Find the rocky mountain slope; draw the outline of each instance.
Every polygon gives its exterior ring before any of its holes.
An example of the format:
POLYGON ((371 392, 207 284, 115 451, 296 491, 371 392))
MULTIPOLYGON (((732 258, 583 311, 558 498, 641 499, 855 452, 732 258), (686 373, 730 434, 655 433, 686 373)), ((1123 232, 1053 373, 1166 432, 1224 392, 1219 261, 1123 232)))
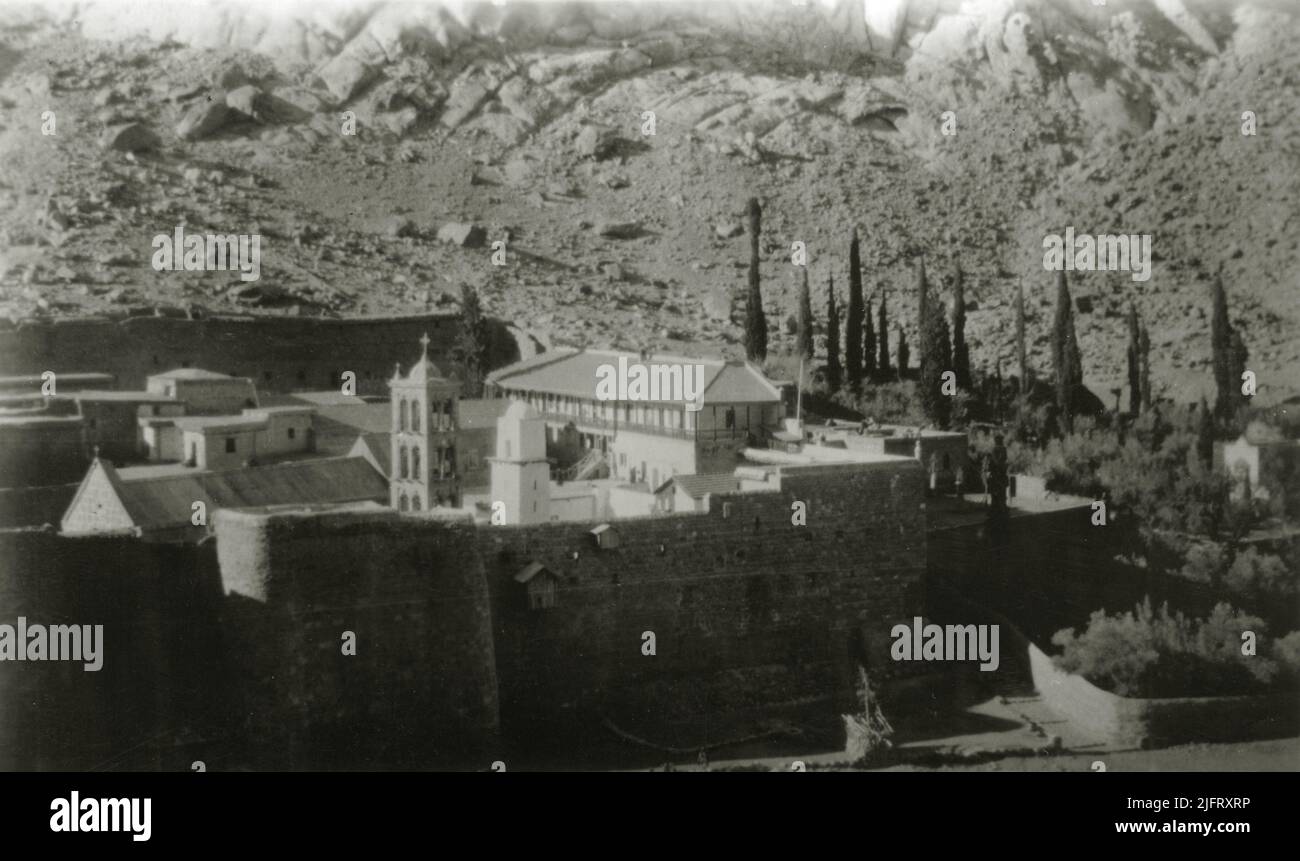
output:
POLYGON ((360 3, 179 5, 104 1, 37 8, 8 4, 0 37, 0 308, 11 317, 172 309, 351 315, 454 308, 461 283, 477 285, 487 309, 554 343, 648 347, 681 353, 738 352, 748 245, 742 215, 749 195, 763 200, 763 286, 774 346, 787 347, 786 318, 794 312, 792 242, 806 242, 818 314, 831 276, 844 298, 849 228, 860 228, 868 292, 888 291, 892 318, 913 329, 912 266, 922 252, 933 275, 964 268, 975 363, 1011 362, 1015 286, 1026 285, 1034 364, 1045 369, 1055 278, 1041 266, 1044 233, 1152 233, 1153 277, 1141 284, 1125 273, 1072 274, 1087 380, 1101 392, 1123 377, 1124 311, 1132 301, 1152 329, 1155 385, 1183 399, 1210 385, 1207 287, 1220 271, 1267 400, 1300 392, 1300 233, 1300 155, 1293 107, 1300 101, 1300 20, 1286 2, 1194 3, 1187 0, 837 3, 360 3), (261 234, 261 278, 247 282, 231 272, 154 271, 152 240, 181 224, 190 232, 261 234), (1255 112, 1257 135, 1241 134, 1243 111, 1255 112), (942 133, 947 110, 957 133, 942 133))

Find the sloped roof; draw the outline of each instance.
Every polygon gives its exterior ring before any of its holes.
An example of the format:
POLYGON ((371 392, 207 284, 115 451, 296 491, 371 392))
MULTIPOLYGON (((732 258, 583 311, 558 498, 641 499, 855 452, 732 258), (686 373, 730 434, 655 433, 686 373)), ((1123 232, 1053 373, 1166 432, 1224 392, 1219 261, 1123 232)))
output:
POLYGON ((313 503, 332 503, 388 499, 386 480, 365 460, 358 457, 291 462, 277 465, 133 480, 118 478, 116 482, 121 500, 136 525, 145 529, 157 529, 190 524, 193 501, 203 501, 211 513, 213 509, 313 503))
POLYGON ((363 456, 359 448, 364 446, 369 452, 379 466, 383 474, 387 476, 392 476, 391 441, 391 434, 386 432, 367 432, 359 435, 353 447, 348 453, 353 456, 363 456))
POLYGON ((626 357, 629 363, 664 364, 700 364, 704 366, 704 385, 703 400, 721 403, 770 402, 780 400, 780 391, 768 381, 757 367, 747 362, 665 356, 650 356, 643 360, 638 353, 600 350, 579 350, 545 354, 501 368, 488 376, 488 382, 503 388, 594 400, 599 367, 608 364, 617 365, 619 357, 626 357))
POLYGON ((503 398, 491 398, 489 399, 460 399, 458 403, 458 424, 461 430, 495 429, 497 419, 503 416, 512 403, 511 399, 503 398))
POLYGON ((181 380, 222 380, 243 379, 199 368, 180 368, 151 375, 150 378, 181 380))
POLYGON ((544 573, 552 577, 557 577, 557 575, 543 564, 537 561, 532 561, 517 573, 514 578, 516 582, 522 583, 526 583, 533 579, 538 573, 544 573))
POLYGON ((662 483, 655 491, 657 493, 674 484, 693 499, 699 499, 710 493, 724 493, 736 491, 740 488, 740 481, 733 473, 719 473, 715 474, 677 475, 662 483))

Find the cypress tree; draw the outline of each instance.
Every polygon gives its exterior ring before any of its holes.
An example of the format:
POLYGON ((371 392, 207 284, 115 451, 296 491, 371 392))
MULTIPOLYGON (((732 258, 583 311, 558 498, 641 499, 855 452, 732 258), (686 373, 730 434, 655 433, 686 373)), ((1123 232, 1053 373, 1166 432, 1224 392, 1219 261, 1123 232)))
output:
POLYGON ((964 292, 964 277, 961 268, 957 265, 954 277, 952 323, 952 362, 958 388, 964 391, 971 391, 972 381, 969 356, 969 349, 964 333, 966 318, 964 292))
POLYGON ((905 333, 900 324, 897 328, 898 352, 897 362, 899 380, 903 378, 908 368, 910 357, 910 350, 905 333))
POLYGON ((1231 349, 1232 332, 1228 317, 1225 292, 1221 277, 1216 277, 1212 290, 1212 307, 1211 330, 1212 361, 1217 393, 1215 411, 1220 418, 1227 418, 1232 412, 1232 396, 1235 390, 1232 372, 1231 349))
POLYGON ((1025 306, 1023 280, 1018 282, 1015 325, 1016 329, 1016 346, 1019 369, 1019 388, 1021 396, 1029 392, 1029 372, 1027 360, 1025 306))
POLYGON ((1233 388, 1230 402, 1234 415, 1238 408, 1246 402, 1247 398, 1241 393, 1242 379, 1248 360, 1248 352, 1240 333, 1235 328, 1232 334, 1229 354, 1231 378, 1233 388))
POLYGON ((1140 324, 1139 339, 1140 367, 1141 395, 1141 411, 1146 412, 1151 409, 1152 401, 1150 370, 1150 340, 1148 331, 1144 324, 1140 324))
POLYGON ((852 390, 859 390, 863 372, 862 346, 859 334, 863 324, 863 301, 859 241, 856 226, 852 232, 849 249, 849 291, 848 306, 845 330, 845 363, 846 377, 852 390))
POLYGON ((488 362, 488 329, 475 288, 468 284, 463 284, 461 288, 461 327, 454 353, 465 369, 463 397, 478 398, 482 396, 483 382, 488 362))
POLYGON ((947 426, 951 413, 951 399, 942 392, 942 374, 952 369, 952 356, 949 330, 942 303, 931 297, 922 261, 918 276, 918 306, 921 315, 918 323, 921 354, 920 361, 919 392, 922 408, 927 418, 935 425, 942 428, 947 426))
POLYGON ((1197 427, 1196 451, 1201 464, 1207 469, 1212 468, 1213 458, 1214 428, 1213 416, 1203 396, 1200 402, 1197 427))
POLYGON ((1073 400, 1076 387, 1082 384, 1081 359, 1073 319, 1072 303, 1064 272, 1057 272, 1057 303, 1052 336, 1053 361, 1056 378, 1056 396, 1063 430, 1068 433, 1073 430, 1073 400))
POLYGON ((1142 375, 1141 370, 1142 361, 1140 325, 1138 317, 1134 304, 1130 302, 1127 318, 1129 337, 1127 352, 1127 373, 1130 392, 1129 404, 1129 413, 1134 416, 1140 414, 1141 406, 1142 375))
POLYGON ((864 304, 863 327, 863 346, 864 378, 868 380, 875 380, 877 368, 877 358, 875 328, 875 321, 873 317, 872 301, 868 300, 864 304))
POLYGON ((814 353, 813 336, 813 323, 808 276, 808 269, 806 265, 801 267, 801 279, 798 297, 798 316, 796 338, 796 355, 811 359, 814 353))
POLYGON ((887 380, 890 376, 889 344, 887 306, 887 289, 882 285, 881 292, 881 302, 879 311, 878 342, 878 371, 882 380, 887 380))
POLYGON ((839 354, 839 314, 835 303, 833 277, 830 277, 828 285, 827 327, 827 379, 832 391, 836 391, 841 387, 842 371, 839 354))
POLYGON ((745 333, 747 359, 761 363, 767 358, 767 326, 762 304, 759 275, 759 241, 761 225, 761 209, 757 198, 750 198, 748 205, 748 215, 750 239, 750 260, 745 333))

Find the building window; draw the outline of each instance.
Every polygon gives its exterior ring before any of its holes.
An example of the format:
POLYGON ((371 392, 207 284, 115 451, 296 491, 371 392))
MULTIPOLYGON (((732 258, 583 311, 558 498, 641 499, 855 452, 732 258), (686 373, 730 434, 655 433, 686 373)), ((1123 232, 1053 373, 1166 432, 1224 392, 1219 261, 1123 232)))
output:
POLYGON ((409 507, 408 496, 404 493, 400 495, 399 502, 399 511, 407 511, 409 507))
POLYGON ((295 428, 291 427, 287 429, 287 438, 291 440, 295 439, 296 432, 295 428))
POLYGON ((399 476, 402 480, 409 478, 408 457, 407 449, 404 446, 399 448, 399 476))
POLYGON ((411 421, 411 430, 414 432, 420 432, 421 414, 421 409, 418 402, 412 402, 411 407, 411 413, 410 417, 411 421))
POLYGON ((413 495, 412 500, 412 508, 414 511, 418 511, 422 510, 422 506, 421 499, 418 493, 413 495))
POLYGON ((411 467, 411 473, 413 478, 419 479, 421 476, 421 461, 420 448, 417 446, 412 448, 411 455, 412 460, 411 467))
POLYGON ((236 438, 230 437, 225 438, 225 449, 226 453, 233 453, 237 451, 236 438))
POLYGON ((408 424, 408 402, 403 398, 400 402, 399 411, 399 431, 406 431, 408 424))

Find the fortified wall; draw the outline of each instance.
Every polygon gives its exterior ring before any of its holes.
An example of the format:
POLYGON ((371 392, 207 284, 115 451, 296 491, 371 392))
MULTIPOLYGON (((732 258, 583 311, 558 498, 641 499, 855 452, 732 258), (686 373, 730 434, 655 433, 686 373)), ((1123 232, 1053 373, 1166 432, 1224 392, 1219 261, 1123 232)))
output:
MULTIPOLYGON (((260 391, 280 391, 338 388, 342 371, 356 372, 358 394, 386 394, 395 363, 410 363, 410 348, 426 331, 431 339, 429 357, 439 365, 452 362, 452 351, 462 330, 458 314, 435 314, 398 318, 340 319, 301 317, 252 317, 216 316, 193 319, 165 316, 63 319, 52 321, 24 321, 15 326, 0 328, 0 367, 5 375, 38 374, 46 370, 67 373, 91 370, 113 374, 120 389, 143 389, 146 376, 179 367, 199 367, 253 380, 260 391)), ((489 328, 489 368, 518 359, 518 347, 504 325, 494 321, 489 328)))
MULTIPOLYGON (((538 728, 601 716, 643 734, 663 733, 677 720, 821 699, 831 715, 853 708, 857 665, 865 664, 875 680, 888 678, 899 667, 889 659, 889 629, 919 611, 925 555, 924 473, 915 462, 790 468, 780 478, 780 488, 712 496, 708 511, 613 521, 599 544, 591 532, 600 522, 497 527, 389 510, 287 514, 221 511, 215 518, 223 586, 229 596, 224 631, 239 662, 243 711, 261 722, 259 731, 307 727, 291 744, 314 748, 387 727, 406 728, 423 739, 463 739, 485 729, 516 738, 538 728), (536 567, 533 576, 552 579, 548 601, 538 606, 520 575, 536 567), (341 655, 344 631, 356 633, 356 656, 341 655), (792 526, 793 502, 806 505, 807 526, 792 526), (654 633, 654 655, 644 654, 645 632, 654 633)), ((427 751, 439 762, 460 748, 427 751)))
POLYGON ((103 625, 100 671, 86 672, 82 661, 0 661, 0 770, 188 770, 193 759, 207 758, 202 741, 226 735, 227 692, 222 638, 218 623, 220 580, 212 543, 185 546, 149 544, 132 537, 70 539, 40 529, 0 531, 0 623, 14 628, 22 616, 28 625, 103 625))

